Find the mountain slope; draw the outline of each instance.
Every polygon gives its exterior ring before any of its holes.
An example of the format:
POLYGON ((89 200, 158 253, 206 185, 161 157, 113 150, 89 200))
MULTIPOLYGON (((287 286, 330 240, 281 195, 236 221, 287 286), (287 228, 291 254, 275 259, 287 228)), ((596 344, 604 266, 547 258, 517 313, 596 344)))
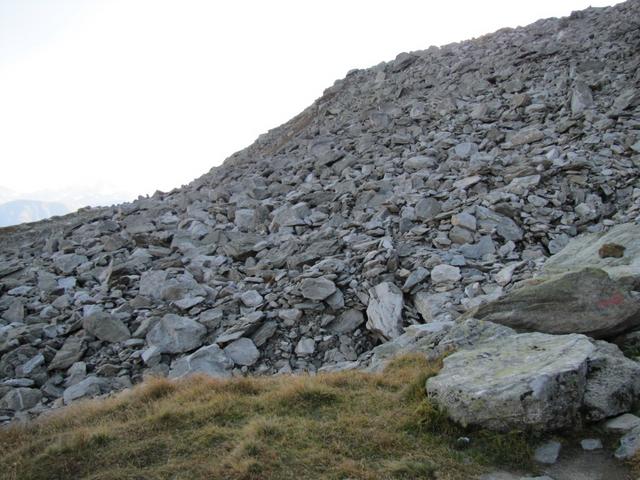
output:
POLYGON ((533 275, 549 254, 556 252, 581 231, 602 231, 617 223, 637 222, 640 211, 639 34, 640 2, 634 0, 614 7, 577 12, 568 18, 542 20, 525 28, 507 29, 471 41, 399 55, 395 60, 348 74, 305 111, 185 187, 115 207, 86 210, 60 219, 0 231, 0 354, 1 393, 15 395, 15 388, 29 388, 29 408, 6 408, 5 420, 135 384, 149 373, 178 377, 202 369, 219 376, 303 372, 342 367, 367 353, 375 344, 396 337, 410 324, 454 319, 533 275))

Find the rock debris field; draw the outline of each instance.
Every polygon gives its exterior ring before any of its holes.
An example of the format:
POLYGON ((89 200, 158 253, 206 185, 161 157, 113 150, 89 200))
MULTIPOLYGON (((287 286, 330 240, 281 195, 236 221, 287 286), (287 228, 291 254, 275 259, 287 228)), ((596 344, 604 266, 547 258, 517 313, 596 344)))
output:
POLYGON ((221 377, 382 368, 387 359, 405 352, 421 352, 433 359, 450 352, 439 375, 428 380, 426 390, 458 423, 502 431, 523 428, 547 432, 622 417, 614 431, 624 436, 615 456, 627 459, 640 445, 640 420, 629 413, 640 392, 640 268, 640 1, 632 0, 613 7, 576 12, 566 18, 541 20, 524 28, 506 29, 469 41, 398 55, 394 60, 347 74, 297 117, 259 137, 256 142, 187 186, 118 206, 82 210, 68 216, 0 230, 0 422, 25 419, 74 401, 127 388, 151 374, 178 378, 198 371, 221 377))

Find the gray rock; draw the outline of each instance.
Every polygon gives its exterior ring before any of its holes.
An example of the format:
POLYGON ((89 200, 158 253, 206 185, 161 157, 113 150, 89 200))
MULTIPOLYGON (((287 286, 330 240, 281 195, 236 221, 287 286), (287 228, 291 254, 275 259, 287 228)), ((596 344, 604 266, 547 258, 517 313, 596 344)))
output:
POLYGON ((578 81, 574 86, 571 96, 571 109, 573 114, 577 114, 581 113, 585 110, 593 107, 594 103, 591 89, 584 82, 578 81))
POLYGON ((554 441, 549 441, 536 448, 534 454, 534 458, 536 462, 546 464, 553 464, 557 461, 561 448, 560 442, 554 441))
POLYGON ((602 441, 599 439, 588 438, 590 439, 583 439, 580 443, 583 450, 588 451, 598 450, 603 448, 602 441))
POLYGON ((426 291, 419 291, 414 297, 414 305, 422 317, 425 322, 430 322, 438 320, 441 316, 445 316, 444 320, 450 320, 451 315, 447 313, 444 307, 447 303, 451 302, 452 298, 451 294, 447 293, 439 293, 433 294, 426 291))
POLYGON ((4 395, 0 401, 0 408, 12 410, 18 412, 31 409, 37 405, 43 397, 42 392, 38 389, 33 388, 17 387, 19 388, 14 388, 4 395))
POLYGON ((362 312, 354 309, 348 309, 343 312, 333 321, 328 326, 329 330, 337 334, 346 334, 351 333, 357 329, 365 320, 362 312))
POLYGON ((151 270, 142 273, 140 280, 139 294, 145 296, 153 298, 157 300, 161 298, 161 293, 167 279, 167 272, 163 270, 151 270))
POLYGON ((513 290, 498 300, 481 306, 475 314, 477 318, 499 323, 524 331, 537 331, 556 334, 571 333, 581 333, 597 338, 609 338, 640 325, 640 305, 631 295, 627 287, 610 279, 604 271, 596 269, 585 269, 578 272, 573 272, 538 283, 513 290))
POLYGON ((56 353, 54 357, 48 366, 49 370, 54 370, 58 369, 63 370, 69 367, 74 363, 81 359, 86 349, 82 339, 75 336, 70 336, 65 341, 61 348, 56 353))
POLYGON ((624 413, 629 411, 640 396, 640 364, 625 357, 617 346, 599 340, 596 344, 596 351, 590 355, 589 370, 583 401, 583 414, 588 421, 596 421, 624 413))
POLYGON ((403 296, 401 290, 395 285, 389 282, 383 282, 369 290, 369 303, 367 309, 367 319, 366 328, 385 339, 390 339, 398 337, 402 332, 402 322, 403 296))
POLYGON ((630 413, 625 413, 609 420, 605 424, 605 428, 610 431, 618 433, 624 433, 629 431, 635 428, 640 426, 640 418, 630 413))
POLYGON ((180 353, 189 351, 197 348, 202 345, 203 338, 206 333, 206 328, 197 322, 189 318, 180 316, 173 314, 166 314, 149 332, 146 337, 147 343, 151 346, 157 346, 164 353, 180 353))
POLYGON ((403 285, 402 290, 406 291, 409 290, 429 277, 429 271, 423 267, 419 267, 411 273, 403 285))
POLYGON ((205 374, 213 377, 222 378, 226 378, 231 376, 231 370, 234 365, 233 360, 216 344, 202 347, 191 354, 177 359, 172 363, 169 377, 174 378, 179 378, 194 374, 205 374))
POLYGON ((586 385, 589 356, 595 351, 595 347, 584 335, 550 335, 537 333, 510 336, 478 345, 474 349, 461 350, 445 358, 442 372, 427 381, 427 392, 430 397, 445 408, 451 418, 464 426, 475 426, 501 431, 529 429, 541 431, 555 430, 571 426, 579 419, 582 397, 586 385))
POLYGON ((124 323, 112 315, 104 312, 96 312, 86 316, 83 320, 83 328, 90 334, 104 341, 111 342, 123 342, 131 337, 130 331, 124 323))
POLYGON ((256 307, 262 304, 264 300, 262 296, 255 290, 249 290, 244 292, 240 295, 240 299, 245 306, 250 307, 256 307))
POLYGON ((415 206, 415 214, 418 219, 425 221, 431 220, 437 216, 442 211, 442 207, 440 202, 433 198, 428 197, 420 200, 415 206))
POLYGON ((406 170, 411 172, 424 169, 433 167, 437 162, 436 158, 425 156, 420 155, 418 156, 411 157, 404 161, 404 167, 406 170))
POLYGON ((635 454, 640 448, 640 427, 635 427, 624 435, 620 440, 620 444, 618 448, 615 452, 615 457, 620 460, 626 460, 632 458, 635 454))
POLYGON ((332 281, 322 277, 318 278, 308 278, 303 280, 300 287, 301 292, 304 297, 313 300, 324 300, 336 291, 336 286, 332 281))
POLYGON ((255 364, 260 356, 260 353, 253 341, 247 338, 241 338, 228 344, 223 350, 227 355, 227 356, 233 360, 235 364, 249 366, 255 364))
POLYGON ((549 274, 559 274, 587 267, 598 268, 607 272, 612 279, 619 279, 627 277, 640 278, 640 244, 637 240, 640 236, 640 225, 627 223, 615 226, 607 232, 582 235, 573 239, 558 253, 554 255, 545 262, 544 271, 549 274), (619 245, 625 248, 622 257, 603 257, 598 253, 606 245, 619 245))
POLYGON ((315 350, 315 341, 311 338, 306 337, 299 340, 296 346, 295 350, 296 354, 301 356, 314 354, 315 350))
POLYGON ((444 284, 455 283, 461 278, 460 269, 454 266, 443 264, 441 264, 434 267, 431 272, 431 279, 434 284, 444 284))
POLYGON ((110 388, 109 382, 105 379, 91 375, 79 382, 65 389, 63 395, 64 404, 67 405, 74 401, 82 398, 93 397, 107 392, 110 388))
POLYGON ((54 264, 57 270, 66 275, 73 273, 79 266, 88 261, 88 258, 85 256, 72 253, 57 256, 54 260, 54 264))

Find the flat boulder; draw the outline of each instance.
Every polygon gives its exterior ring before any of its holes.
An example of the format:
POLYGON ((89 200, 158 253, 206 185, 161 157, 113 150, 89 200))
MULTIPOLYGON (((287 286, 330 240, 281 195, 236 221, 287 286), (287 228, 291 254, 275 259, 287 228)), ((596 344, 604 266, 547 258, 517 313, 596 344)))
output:
POLYGON ((402 321, 403 295, 401 290, 395 284, 388 282, 383 282, 369 290, 369 304, 367 310, 367 319, 366 328, 384 339, 392 339, 402 335, 402 321))
POLYGON ((450 418, 464 426, 476 426, 501 431, 516 430, 526 428, 543 431, 559 429, 573 425, 579 417, 579 410, 586 383, 587 364, 589 356, 596 350, 594 346, 584 335, 569 335, 557 336, 538 333, 513 335, 504 339, 482 344, 472 349, 459 351, 445 358, 443 368, 438 375, 429 379, 426 385, 428 395, 446 410, 450 418))
POLYGON ((638 368, 633 361, 625 358, 616 347, 605 342, 596 342, 581 334, 553 335, 539 333, 523 333, 479 344, 472 348, 460 350, 444 359, 441 372, 427 381, 426 388, 429 397, 446 410, 451 419, 462 425, 486 428, 499 431, 528 430, 543 432, 567 428, 585 421, 595 421, 630 410, 640 391, 638 368))
POLYGON ((301 281, 300 290, 303 296, 304 297, 311 300, 325 300, 335 292, 336 292, 336 286, 333 281, 330 280, 323 277, 317 278, 308 278, 301 281))
POLYGON ((640 303, 634 299, 626 285, 610 278, 606 272, 599 269, 587 268, 582 270, 553 277, 536 284, 530 284, 510 292, 499 299, 479 307, 473 316, 485 320, 502 324, 520 331, 535 331, 556 334, 579 333, 595 338, 610 338, 640 326, 640 303))
POLYGON ((160 321, 156 323, 146 336, 147 343, 151 346, 155 346, 159 348, 162 353, 178 353, 187 352, 195 349, 202 345, 202 341, 207 332, 205 327, 196 321, 186 317, 182 317, 174 314, 166 314, 160 321))
POLYGON ((560 251, 548 259, 543 267, 546 274, 558 274, 586 267, 598 268, 607 272, 612 279, 619 279, 627 277, 640 278, 640 225, 629 223, 613 226, 608 232, 602 233, 583 234, 573 239, 560 251))
POLYGON ((220 378, 230 377, 234 362, 218 345, 214 344, 202 347, 193 353, 178 359, 173 362, 169 373, 169 377, 174 378, 178 378, 198 373, 220 378))

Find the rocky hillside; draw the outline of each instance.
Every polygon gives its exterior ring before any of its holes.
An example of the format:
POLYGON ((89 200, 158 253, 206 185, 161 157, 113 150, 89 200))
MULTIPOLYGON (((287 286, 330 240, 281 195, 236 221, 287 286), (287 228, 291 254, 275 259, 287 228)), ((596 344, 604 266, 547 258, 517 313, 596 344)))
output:
MULTIPOLYGON (((507 363, 536 342, 552 353, 551 373, 550 398, 557 397, 568 380, 579 386, 565 405, 513 406, 532 428, 551 429, 626 412, 639 391, 635 386, 613 407, 608 400, 621 392, 593 373, 598 360, 624 382, 639 373, 635 363, 608 342, 640 326, 637 224, 640 220, 640 1, 632 0, 614 7, 576 12, 567 18, 541 20, 525 28, 507 29, 470 41, 399 55, 395 60, 349 73, 296 118, 260 137, 255 143, 189 185, 116 207, 84 210, 59 219, 0 230, 0 421, 4 422, 87 397, 125 388, 153 373, 177 378, 196 371, 221 376, 302 372, 372 366, 375 360, 426 336, 439 354, 496 335, 515 350, 503 352, 507 363), (525 285, 553 254, 559 254, 551 284, 525 285), (543 335, 532 337, 503 340, 513 335, 543 335)), ((512 426, 496 418, 466 419, 475 393, 453 399, 445 390, 449 383, 433 379, 428 388, 461 422, 503 429, 512 426)), ((472 360, 453 355, 441 374, 444 378, 472 360)), ((530 382, 520 370, 509 385, 530 382)), ((531 363, 548 361, 544 354, 531 363)))

